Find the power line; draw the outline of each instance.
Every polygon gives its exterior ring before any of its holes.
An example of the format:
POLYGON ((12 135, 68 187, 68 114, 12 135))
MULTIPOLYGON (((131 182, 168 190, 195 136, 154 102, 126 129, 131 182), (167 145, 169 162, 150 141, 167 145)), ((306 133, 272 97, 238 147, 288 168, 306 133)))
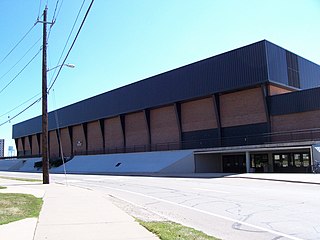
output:
POLYGON ((62 63, 54 80, 48 89, 48 93, 49 92, 55 83, 60 73, 62 68, 66 61, 75 43, 82 28, 89 13, 92 6, 94 2, 94 0, 92 0, 83 19, 81 24, 75 37, 73 41, 69 50, 62 63))
POLYGON ((1 115, 0 118, 7 115, 18 108, 30 101, 36 97, 40 95, 40 93, 39 93, 35 95, 31 98, 25 101, 19 105, 15 107, 7 112, 1 115))
POLYGON ((27 51, 12 67, 5 73, 0 77, 0 80, 4 77, 18 64, 31 50, 32 49, 33 49, 36 44, 40 41, 42 37, 40 37, 27 51))
POLYGON ((55 20, 55 22, 59 14, 62 7, 64 1, 62 0, 59 8, 56 15, 55 20))
POLYGON ((57 8, 59 4, 59 0, 57 0, 53 16, 52 21, 51 20, 52 24, 50 26, 48 34, 47 41, 49 41, 50 36, 52 28, 55 24, 57 18, 59 14, 62 7, 63 1, 64 0, 62 0, 58 10, 57 9, 57 8))
POLYGON ((1 65, 5 60, 16 48, 25 38, 31 31, 37 23, 37 21, 27 32, 18 42, 1 61, 0 64, 1 65))
MULTIPOLYGON (((86 0, 83 0, 82 4, 79 10, 73 25, 71 29, 70 33, 68 37, 65 45, 63 49, 57 64, 58 66, 62 58, 64 52, 66 48, 68 43, 73 31, 76 24, 78 20, 80 14, 84 5, 85 1, 86 0)), ((57 69, 56 69, 53 74, 49 84, 50 86, 52 81, 53 81, 54 75, 57 69)), ((50 32, 49 33, 50 35, 50 32)))
MULTIPOLYGON (((92 0, 89 7, 88 8, 84 18, 80 26, 72 44, 64 60, 63 59, 63 64, 65 64, 65 62, 74 45, 81 30, 87 17, 94 2, 94 0, 92 0)), ((43 97, 40 97, 28 106, 18 113, 6 121, 0 124, 0 126, 4 125, 4 124, 8 123, 15 118, 20 115, 34 105, 39 102, 42 98, 43 97)), ((61 65, 57 74, 53 82, 49 88, 48 91, 48 93, 53 86, 56 81, 63 66, 64 65, 61 65)), ((39 54, 41 50, 34 56, 34 57, 24 68, 19 74, 23 71, 30 62, 39 54)), ((0 93, 4 90, 3 88, 0 92, 0 93)), ((15 79, 17 77, 16 75, 15 79)), ((11 81, 12 82, 14 79, 11 81)))
POLYGON ((38 15, 37 20, 39 20, 40 16, 41 2, 41 0, 39 2, 39 4, 38 15))
POLYGON ((4 125, 4 124, 8 123, 15 118, 20 115, 28 109, 34 105, 41 100, 41 97, 39 98, 27 107, 21 111, 17 114, 6 121, 0 124, 0 126, 4 125))
POLYGON ((57 9, 58 3, 59 5, 59 0, 57 0, 56 3, 53 16, 52 19, 53 24, 55 21, 55 16, 57 9))
POLYGON ((41 51, 41 48, 33 57, 22 69, 23 70, 20 70, 16 76, 4 87, 0 90, 0 94, 16 79, 26 68, 37 56, 41 51))

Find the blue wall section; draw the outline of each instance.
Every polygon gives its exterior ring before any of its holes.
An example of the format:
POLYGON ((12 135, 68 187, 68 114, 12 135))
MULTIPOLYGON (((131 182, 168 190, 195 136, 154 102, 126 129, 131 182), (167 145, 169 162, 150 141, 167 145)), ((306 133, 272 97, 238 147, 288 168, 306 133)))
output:
POLYGON ((263 134, 268 133, 268 123, 256 123, 258 124, 253 124, 237 126, 223 128, 221 129, 222 137, 222 146, 238 146, 243 145, 258 144, 262 144, 266 142, 268 142, 268 136, 264 136, 263 134))
POLYGON ((300 76, 300 80, 301 88, 304 89, 312 88, 316 87, 320 87, 320 66, 301 57, 298 57, 298 63, 300 76))
POLYGON ((285 50, 267 41, 266 42, 266 50, 268 66, 269 79, 270 81, 279 83, 284 85, 288 85, 288 78, 287 69, 286 54, 285 50))
POLYGON ((284 49, 272 43, 265 41, 266 45, 266 50, 268 67, 269 81, 279 83, 285 85, 289 85, 288 74, 288 65, 286 55, 287 52, 297 57, 298 63, 298 68, 300 83, 300 89, 306 89, 318 87, 320 86, 320 66, 314 63, 284 49))
POLYGON ((320 108, 320 88, 314 88, 310 89, 284 94, 278 95, 268 97, 269 111, 270 115, 281 115, 308 111, 319 110, 320 108))

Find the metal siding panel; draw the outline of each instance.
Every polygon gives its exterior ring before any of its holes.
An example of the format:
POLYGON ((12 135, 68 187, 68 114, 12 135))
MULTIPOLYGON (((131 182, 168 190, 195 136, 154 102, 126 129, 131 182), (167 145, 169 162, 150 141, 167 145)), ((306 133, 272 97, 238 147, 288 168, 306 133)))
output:
POLYGON ((269 140, 268 139, 268 138, 262 134, 268 133, 268 123, 257 123, 259 124, 254 124, 238 126, 222 128, 221 130, 222 136, 222 145, 225 146, 250 145, 255 144, 261 144, 269 140))
POLYGON ((271 115, 281 115, 300 112, 311 111, 320 109, 320 88, 315 88, 311 89, 305 90, 295 92, 272 96, 268 97, 269 108, 271 115))
POLYGON ((300 84, 302 89, 305 89, 319 87, 320 85, 320 66, 303 58, 298 56, 299 75, 300 79, 300 84))
MULTIPOLYGON (((211 95, 215 93, 255 85, 267 81, 267 68, 265 48, 265 41, 261 41, 241 48, 172 70, 146 79, 102 94, 68 106, 57 110, 59 121, 59 128, 64 127, 105 118, 122 114, 173 103, 189 99, 211 95)), ((30 120, 14 126, 13 137, 16 138, 20 136, 33 134, 35 131, 39 132, 39 121, 30 120)), ((57 125, 52 112, 49 115, 49 130, 55 129, 57 125)))
POLYGON ((286 60, 286 53, 285 49, 279 47, 267 41, 266 40, 266 45, 267 57, 269 73, 269 80, 275 82, 282 83, 280 84, 288 85, 287 63, 286 60))
POLYGON ((12 136, 15 140, 17 138, 35 134, 41 132, 41 125, 42 121, 41 116, 39 116, 34 118, 33 118, 17 124, 13 125, 12 132, 12 136))
POLYGON ((182 135, 182 148, 185 149, 203 148, 216 147, 220 145, 220 141, 218 133, 218 129, 206 129, 204 130, 200 130, 188 132, 183 132, 182 135))

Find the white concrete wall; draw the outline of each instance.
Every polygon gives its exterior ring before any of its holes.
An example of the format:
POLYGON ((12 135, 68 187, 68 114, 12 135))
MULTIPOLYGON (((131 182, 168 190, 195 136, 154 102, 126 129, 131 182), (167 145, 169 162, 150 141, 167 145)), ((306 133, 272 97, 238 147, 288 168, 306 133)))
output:
MULTIPOLYGON (((137 153, 115 154, 100 155, 84 156, 76 156, 70 161, 66 163, 66 171, 70 173, 156 173, 161 171, 167 167, 167 171, 170 171, 168 167, 181 160, 191 155, 192 155, 192 151, 189 150, 185 151, 175 151, 155 152, 137 153), (120 163, 117 167, 116 165, 120 163)), ((192 172, 192 167, 190 164, 189 167, 181 168, 175 168, 174 172, 175 171, 181 172, 181 170, 190 172, 192 172)), ((52 172, 63 173, 63 166, 60 166, 59 168, 49 170, 52 172)))
MULTIPOLYGON (((194 165, 193 152, 192 150, 183 150, 181 151, 170 151, 135 153, 115 154, 84 156, 76 156, 65 164, 66 170, 69 173, 149 173, 193 173, 195 169, 194 165)), ((41 158, 31 158, 33 159, 9 160, 4 160, 0 161, 0 170, 5 171, 36 172, 42 172, 41 169, 34 168, 35 162, 41 161, 41 158)), ((64 173, 63 165, 59 167, 50 169, 50 173, 64 173)))
POLYGON ((180 159, 179 159, 168 166, 159 171, 161 173, 194 173, 195 171, 195 164, 193 152, 191 150, 190 154, 187 155, 180 159))
POLYGON ((21 161, 19 160, 14 159, 10 160, 0 160, 0 171, 8 171, 16 165, 21 163, 21 161))

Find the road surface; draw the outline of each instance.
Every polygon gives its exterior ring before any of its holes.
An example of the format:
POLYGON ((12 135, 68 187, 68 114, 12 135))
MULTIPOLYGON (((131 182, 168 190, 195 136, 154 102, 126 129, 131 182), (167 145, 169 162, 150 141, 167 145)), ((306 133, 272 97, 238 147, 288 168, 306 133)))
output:
MULTIPOLYGON (((67 175, 66 179, 64 175, 50 174, 51 181, 88 188, 100 192, 108 197, 113 197, 127 202, 131 205, 158 215, 163 218, 189 226, 225 240, 244 239, 290 239, 294 240, 307 239, 320 239, 320 185, 280 182, 235 178, 184 178, 162 177, 122 176, 78 175, 67 175)), ((0 176, 4 174, 25 177, 33 177, 42 178, 39 174, 12 173, 0 172, 0 176)))

